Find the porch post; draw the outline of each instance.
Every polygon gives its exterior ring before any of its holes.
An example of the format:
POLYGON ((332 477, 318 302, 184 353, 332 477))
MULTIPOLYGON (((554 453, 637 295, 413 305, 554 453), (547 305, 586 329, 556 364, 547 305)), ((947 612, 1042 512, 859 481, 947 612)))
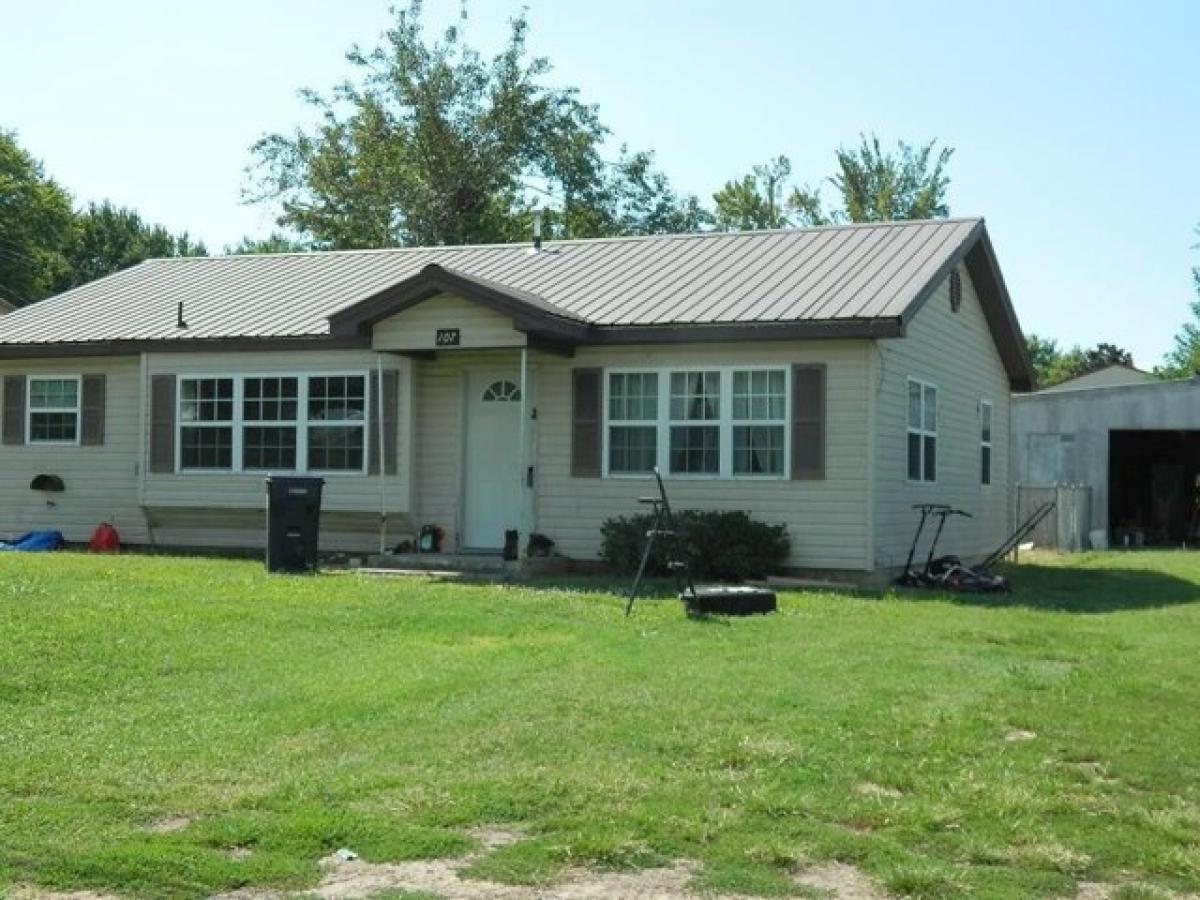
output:
POLYGON ((528 346, 522 346, 520 350, 520 414, 519 445, 517 457, 519 465, 517 474, 520 490, 521 503, 520 510, 520 529, 524 538, 528 540, 528 531, 530 519, 529 510, 532 496, 527 496, 528 486, 527 478, 528 466, 528 424, 529 406, 528 402, 529 362, 528 346))
MULTIPOLYGON (((375 401, 374 405, 377 412, 376 433, 378 444, 379 476, 379 502, 380 506, 379 529, 379 552, 381 556, 387 553, 387 498, 386 493, 387 481, 385 453, 385 439, 383 395, 383 353, 376 353, 376 376, 374 384, 375 401)), ((368 410, 372 406, 368 400, 368 410)))

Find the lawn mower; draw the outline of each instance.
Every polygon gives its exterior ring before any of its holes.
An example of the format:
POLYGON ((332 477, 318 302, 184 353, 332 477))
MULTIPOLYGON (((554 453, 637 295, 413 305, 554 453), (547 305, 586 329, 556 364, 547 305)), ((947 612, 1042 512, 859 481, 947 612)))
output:
POLYGON ((955 517, 971 518, 971 513, 943 504, 925 503, 912 506, 920 512, 919 524, 905 566, 905 571, 896 582, 902 586, 963 592, 984 593, 1007 592, 1009 583, 1001 576, 994 575, 984 569, 973 569, 965 565, 959 557, 952 555, 936 557, 936 548, 948 519, 955 517), (927 523, 932 518, 937 519, 937 524, 923 568, 918 570, 912 566, 919 541, 927 523))
POLYGON ((959 516, 970 518, 970 513, 942 504, 918 504, 913 507, 921 513, 917 531, 908 555, 904 573, 896 582, 904 586, 976 593, 1001 593, 1009 591, 1009 583, 1005 577, 991 573, 992 567, 1003 559, 1031 534, 1056 506, 1054 499, 1042 504, 1024 521, 981 563, 974 567, 968 567, 955 555, 936 557, 936 547, 948 518, 959 516), (938 518, 938 524, 923 568, 918 571, 912 567, 918 543, 927 522, 930 518, 938 518))

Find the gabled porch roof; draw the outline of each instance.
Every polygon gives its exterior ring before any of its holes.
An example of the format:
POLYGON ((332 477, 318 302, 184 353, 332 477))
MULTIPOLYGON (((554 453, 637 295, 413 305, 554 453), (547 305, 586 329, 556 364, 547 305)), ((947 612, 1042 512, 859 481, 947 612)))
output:
POLYGON ((589 340, 590 328, 581 318, 530 292, 496 283, 431 262, 418 273, 384 290, 329 317, 331 335, 346 337, 367 334, 377 322, 411 308, 439 294, 452 294, 465 298, 512 319, 514 329, 525 333, 531 338, 574 345, 589 340))

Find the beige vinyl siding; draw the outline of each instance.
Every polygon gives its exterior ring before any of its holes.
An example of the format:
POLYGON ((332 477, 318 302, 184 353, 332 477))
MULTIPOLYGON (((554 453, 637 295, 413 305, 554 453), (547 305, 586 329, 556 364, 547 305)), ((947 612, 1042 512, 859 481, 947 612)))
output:
POLYGON ((372 345, 374 349, 395 350, 436 350, 436 334, 439 329, 458 328, 460 333, 459 347, 466 349, 524 346, 527 342, 526 335, 513 329, 511 319, 476 303, 453 295, 439 294, 411 308, 378 322, 373 329, 372 345))
MULTIPOLYGON (((1003 540, 1009 528, 1009 421, 1009 382, 966 268, 961 266, 962 304, 957 314, 950 309, 948 279, 943 282, 909 323, 905 338, 878 341, 879 352, 872 357, 872 379, 878 386, 873 401, 875 409, 875 563, 884 569, 903 566, 918 520, 913 503, 945 503, 968 511, 974 518, 949 520, 938 551, 979 559, 1003 540), (938 388, 937 483, 908 482, 907 474, 907 378, 933 383, 938 388), (991 485, 981 485, 980 401, 993 403, 991 485)), ((928 531, 920 546, 928 551, 928 531)))
MULTIPOLYGON (((154 517, 156 541, 165 544, 231 547, 261 547, 262 533, 257 524, 265 502, 264 473, 146 473, 143 496, 154 517), (208 510, 208 516, 190 516, 193 510, 208 510)), ((295 351, 270 353, 164 353, 147 355, 147 385, 154 374, 198 375, 317 374, 324 372, 375 371, 377 354, 367 351, 295 351)), ((322 508, 325 519, 321 539, 322 549, 377 549, 381 486, 379 475, 354 474, 322 474, 325 479, 322 508)), ((412 533, 411 511, 413 386, 410 360, 390 354, 384 356, 384 367, 398 370, 400 407, 397 427, 398 473, 383 478, 391 537, 398 538, 412 533)), ((373 444, 378 441, 377 423, 371 421, 366 439, 373 444)), ((146 453, 148 438, 140 452, 146 453)))
POLYGON ((138 504, 139 357, 119 357, 12 360, 0 361, 0 392, 5 374, 26 376, 102 374, 106 375, 105 434, 102 446, 0 445, 0 536, 7 538, 32 530, 60 530, 69 542, 86 542, 97 525, 105 521, 114 524, 125 542, 144 542, 145 526, 138 504), (34 476, 45 473, 59 475, 65 483, 65 492, 49 494, 29 489, 34 476))
MULTIPOLYGON (((254 509, 159 507, 146 510, 154 541, 157 546, 173 548, 200 547, 233 551, 259 551, 265 547, 266 518, 264 505, 254 509)), ((358 513, 321 510, 320 550, 328 552, 377 552, 379 539, 379 513, 364 512, 358 513)), ((390 523, 388 544, 393 545, 411 531, 399 523, 390 523)))
POLYGON ((793 544, 789 565, 797 568, 862 570, 869 567, 868 434, 868 372, 871 343, 864 341, 814 341, 806 342, 759 342, 652 346, 633 348, 580 348, 573 359, 538 355, 536 528, 557 542, 560 551, 573 558, 596 559, 600 548, 600 526, 606 518, 646 511, 636 500, 652 491, 646 478, 574 478, 570 476, 571 369, 578 366, 667 368, 674 366, 790 365, 794 363, 824 363, 827 367, 827 422, 826 479, 813 481, 794 481, 785 479, 717 478, 667 479, 668 489, 675 508, 745 510, 759 520, 786 525, 793 544))

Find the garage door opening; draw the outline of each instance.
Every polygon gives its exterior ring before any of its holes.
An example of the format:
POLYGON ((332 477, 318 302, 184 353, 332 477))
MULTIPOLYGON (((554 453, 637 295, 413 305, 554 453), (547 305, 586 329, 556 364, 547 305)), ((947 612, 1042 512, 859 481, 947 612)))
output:
POLYGON ((1110 432, 1109 481, 1109 515, 1110 539, 1113 546, 1200 546, 1200 431, 1114 430, 1110 432))

